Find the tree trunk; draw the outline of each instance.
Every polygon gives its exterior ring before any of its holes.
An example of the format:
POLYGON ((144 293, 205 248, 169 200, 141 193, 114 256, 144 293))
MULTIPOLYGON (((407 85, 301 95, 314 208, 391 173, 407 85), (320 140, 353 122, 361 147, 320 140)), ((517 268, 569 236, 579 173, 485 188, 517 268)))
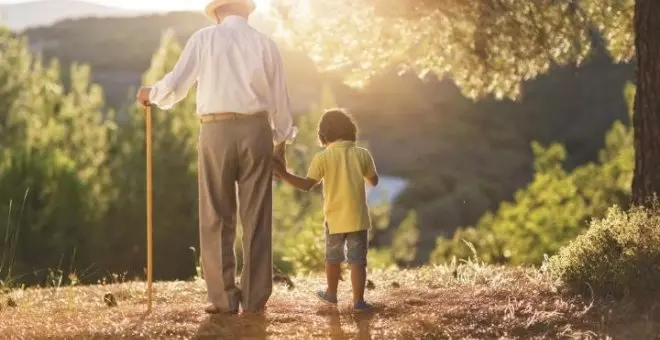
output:
POLYGON ((651 199, 656 195, 660 198, 660 40, 657 36, 660 32, 660 0, 636 0, 634 25, 636 35, 635 40, 637 63, 636 77, 637 81, 637 87, 634 116, 633 120, 635 136, 635 170, 632 189, 633 203, 643 205, 649 205, 651 199))

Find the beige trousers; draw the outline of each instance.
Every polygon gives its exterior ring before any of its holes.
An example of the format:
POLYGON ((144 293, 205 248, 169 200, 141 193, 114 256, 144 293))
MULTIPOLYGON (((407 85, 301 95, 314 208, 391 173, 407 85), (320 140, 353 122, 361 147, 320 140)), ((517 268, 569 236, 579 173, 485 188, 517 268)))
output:
POLYGON ((272 286, 272 165, 273 146, 271 128, 266 116, 224 120, 202 123, 199 140, 199 209, 201 254, 204 276, 206 281, 209 301, 222 311, 236 312, 241 304, 244 311, 258 311, 264 307, 271 294, 272 286), (240 218, 243 229, 243 266, 239 289, 236 283, 236 259, 234 249, 237 219, 237 191, 240 218))

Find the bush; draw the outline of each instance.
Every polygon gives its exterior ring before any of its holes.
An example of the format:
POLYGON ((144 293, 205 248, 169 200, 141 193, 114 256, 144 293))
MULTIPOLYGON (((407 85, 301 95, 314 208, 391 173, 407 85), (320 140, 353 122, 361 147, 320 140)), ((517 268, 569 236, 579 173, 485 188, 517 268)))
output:
POLYGON ((95 250, 96 220, 93 207, 96 202, 91 186, 80 179, 74 162, 60 151, 48 152, 41 150, 19 150, 14 151, 0 162, 0 215, 4 220, 0 225, 0 234, 5 239, 0 241, 0 256, 3 262, 0 266, 0 280, 13 280, 12 269, 19 282, 43 283, 48 268, 65 269, 71 267, 73 261, 84 268, 90 265, 92 256, 95 250), (11 250, 11 261, 5 262, 9 256, 6 252, 11 250), (5 235, 12 235, 13 239, 8 239, 5 235))
POLYGON ((417 247, 420 235, 418 224, 417 214, 411 211, 408 215, 396 230, 394 236, 392 243, 392 251, 394 259, 398 262, 403 265, 409 264, 415 260, 417 253, 417 247))
POLYGON ((626 295, 637 296, 645 296, 660 293, 660 227, 660 205, 656 202, 652 208, 635 207, 626 212, 618 206, 611 207, 605 218, 593 221, 588 230, 560 250, 559 254, 551 258, 548 264, 548 269, 559 277, 570 289, 580 292, 588 291, 590 286, 596 295, 619 297, 626 295))

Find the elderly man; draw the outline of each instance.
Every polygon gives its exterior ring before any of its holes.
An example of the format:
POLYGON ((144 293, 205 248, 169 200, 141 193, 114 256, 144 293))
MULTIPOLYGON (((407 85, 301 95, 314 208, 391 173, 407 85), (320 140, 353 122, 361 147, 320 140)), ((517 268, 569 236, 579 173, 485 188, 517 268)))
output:
POLYGON ((237 313, 240 305, 245 312, 262 312, 272 292, 272 170, 273 156, 284 163, 285 142, 293 140, 295 134, 281 57, 274 42, 248 25, 247 20, 256 7, 251 0, 215 0, 206 7, 206 15, 216 23, 195 33, 188 41, 174 69, 152 87, 142 87, 137 94, 138 102, 145 105, 154 104, 166 110, 185 97, 193 84, 197 82, 197 112, 201 122, 198 156, 199 160, 199 215, 202 261, 210 305, 205 310, 209 313, 237 313), (237 218, 237 193, 240 219, 243 227, 243 268, 239 288, 235 281, 236 266, 234 248, 237 218))

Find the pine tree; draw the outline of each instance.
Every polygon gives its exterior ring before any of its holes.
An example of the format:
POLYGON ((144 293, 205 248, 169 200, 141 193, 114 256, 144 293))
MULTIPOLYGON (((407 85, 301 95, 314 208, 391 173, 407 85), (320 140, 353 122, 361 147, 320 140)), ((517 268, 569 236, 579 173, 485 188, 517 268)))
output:
POLYGON ((3 128, 9 133, 2 135, 3 153, 0 160, 0 216, 12 216, 18 219, 1 228, 21 227, 16 247, 18 252, 17 265, 28 271, 40 273, 36 278, 30 277, 26 280, 42 280, 45 268, 69 267, 66 263, 73 261, 83 266, 91 264, 96 251, 99 222, 107 206, 108 175, 103 166, 107 160, 109 135, 115 125, 103 116, 103 94, 98 86, 89 86, 89 68, 74 66, 71 71, 72 87, 66 92, 60 80, 60 70, 56 61, 44 68, 41 58, 33 58, 28 54, 25 41, 19 38, 3 35, 3 53, 10 57, 0 72, 8 81, 0 99, 0 106, 5 107, 3 128), (14 210, 18 208, 23 212, 20 217, 9 210, 10 201, 14 210))
POLYGON ((0 145, 3 149, 10 148, 14 144, 21 140, 21 134, 24 130, 24 118, 16 115, 13 111, 16 101, 22 92, 24 92, 28 84, 27 80, 30 78, 30 70, 32 62, 32 57, 29 52, 26 42, 23 39, 15 37, 12 33, 0 26, 0 54, 1 58, 0 67, 0 145))

